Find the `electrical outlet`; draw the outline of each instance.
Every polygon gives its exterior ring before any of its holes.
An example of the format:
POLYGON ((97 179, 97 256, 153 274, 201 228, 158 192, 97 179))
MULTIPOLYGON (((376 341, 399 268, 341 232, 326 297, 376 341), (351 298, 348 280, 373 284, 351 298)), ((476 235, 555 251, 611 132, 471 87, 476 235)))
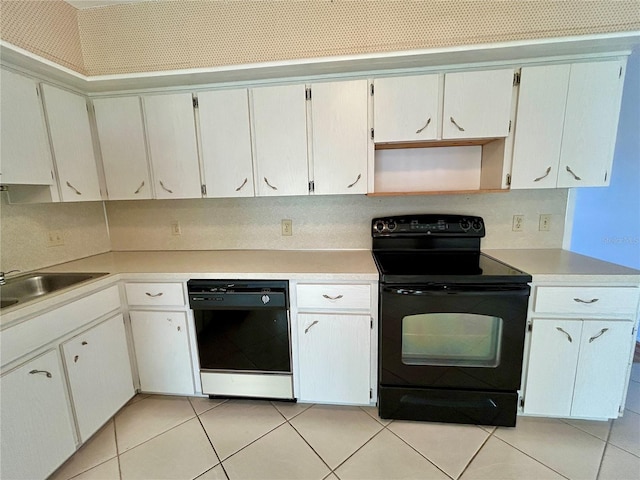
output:
POLYGON ((512 227, 512 231, 517 232, 523 231, 524 223, 524 215, 514 215, 513 218, 512 227))
POLYGON ((178 222, 173 222, 171 225, 171 234, 174 235, 182 235, 180 223, 178 222))
POLYGON ((47 232, 47 246, 49 247, 60 246, 64 245, 64 232, 61 230, 51 230, 47 232))
POLYGON ((551 214, 540 214, 539 219, 539 231, 550 231, 551 214))
POLYGON ((292 220, 290 219, 283 219, 281 222, 281 235, 284 236, 292 236, 292 220))

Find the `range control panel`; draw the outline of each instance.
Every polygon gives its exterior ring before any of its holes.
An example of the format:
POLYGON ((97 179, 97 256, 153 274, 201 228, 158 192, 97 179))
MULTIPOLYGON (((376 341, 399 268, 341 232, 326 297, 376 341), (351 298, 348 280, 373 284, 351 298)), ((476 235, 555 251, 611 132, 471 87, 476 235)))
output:
POLYGON ((372 222, 372 237, 392 236, 396 237, 411 236, 445 236, 468 237, 484 237, 485 233, 484 221, 481 217, 465 215, 453 215, 422 214, 418 215, 409 215, 374 218, 372 222))

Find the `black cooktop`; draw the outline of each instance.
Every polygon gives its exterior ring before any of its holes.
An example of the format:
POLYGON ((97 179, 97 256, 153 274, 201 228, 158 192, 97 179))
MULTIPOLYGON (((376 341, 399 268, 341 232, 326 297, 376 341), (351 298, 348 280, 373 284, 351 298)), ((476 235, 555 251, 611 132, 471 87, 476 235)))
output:
POLYGON ((530 275, 480 252, 480 240, 485 234, 484 219, 474 216, 431 214, 420 214, 378 218, 372 220, 373 256, 380 275, 380 282, 388 284, 403 284, 407 285, 452 283, 461 284, 516 284, 532 282, 530 275))

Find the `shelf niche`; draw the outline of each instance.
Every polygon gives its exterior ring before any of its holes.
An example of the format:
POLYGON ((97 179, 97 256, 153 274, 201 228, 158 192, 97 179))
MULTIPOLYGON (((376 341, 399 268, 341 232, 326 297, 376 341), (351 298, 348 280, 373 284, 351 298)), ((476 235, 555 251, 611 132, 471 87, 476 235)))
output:
POLYGON ((502 184, 503 169, 505 161, 505 138, 479 140, 376 144, 374 162, 374 191, 368 195, 395 195, 506 192, 502 184))

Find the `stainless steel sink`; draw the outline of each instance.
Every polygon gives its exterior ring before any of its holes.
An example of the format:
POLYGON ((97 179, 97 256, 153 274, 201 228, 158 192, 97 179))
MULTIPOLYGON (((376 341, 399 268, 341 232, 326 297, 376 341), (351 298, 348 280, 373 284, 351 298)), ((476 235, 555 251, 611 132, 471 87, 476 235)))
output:
POLYGON ((0 285, 0 308, 5 308, 16 304, 25 302, 78 284, 90 280, 106 275, 108 273, 36 273, 38 272, 19 276, 8 279, 4 285, 0 285))

